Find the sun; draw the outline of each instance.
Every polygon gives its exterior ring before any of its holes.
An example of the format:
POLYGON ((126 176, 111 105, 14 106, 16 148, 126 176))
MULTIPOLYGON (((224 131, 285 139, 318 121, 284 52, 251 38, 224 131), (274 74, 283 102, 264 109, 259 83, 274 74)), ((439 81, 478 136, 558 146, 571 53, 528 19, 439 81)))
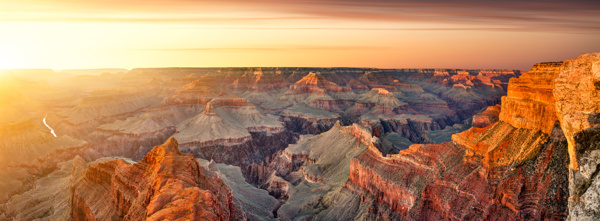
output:
MULTIPOLYGON (((15 55, 11 53, 12 51, 13 50, 8 50, 4 48, 0 47, 0 70, 5 69, 9 69, 14 68, 15 62, 14 64, 15 55)), ((0 73, 1 75, 1 71, 0 73)))

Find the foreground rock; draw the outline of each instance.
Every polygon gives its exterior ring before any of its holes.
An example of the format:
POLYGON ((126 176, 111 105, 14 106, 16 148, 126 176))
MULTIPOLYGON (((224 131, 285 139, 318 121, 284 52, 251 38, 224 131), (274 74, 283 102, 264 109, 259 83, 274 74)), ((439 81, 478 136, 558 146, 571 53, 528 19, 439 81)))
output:
MULTIPOLYGON (((69 187, 71 178, 72 166, 73 160, 58 163, 58 169, 44 177, 37 180, 32 184, 30 189, 12 197, 10 201, 1 206, 5 211, 0 216, 0 220, 33 220, 37 219, 54 220, 68 220, 71 218, 70 211, 70 194, 69 187)), ((82 160, 78 156, 75 160, 82 160)), ((7 174, 2 174, 3 178, 7 174)), ((7 190, 5 187, 3 190, 7 190)))
POLYGON ((473 127, 484 128, 491 125, 495 123, 499 120, 499 116, 501 107, 500 105, 495 105, 497 106, 491 106, 481 113, 474 115, 473 118, 472 125, 473 127))
POLYGON ((214 220, 238 220, 245 219, 245 215, 233 202, 232 194, 223 181, 213 173, 199 166, 198 162, 191 155, 179 153, 177 140, 170 138, 165 144, 157 146, 138 163, 131 164, 124 160, 117 159, 87 164, 81 160, 76 160, 73 164, 73 178, 71 186, 71 214, 74 220, 162 220, 167 219, 171 220, 183 218, 191 220, 209 219, 214 220))
POLYGON ((556 101, 557 114, 567 139, 570 159, 569 170, 570 191, 569 206, 569 218, 575 220, 596 220, 600 219, 600 167, 600 53, 584 54, 574 59, 565 61, 563 69, 554 80, 554 87, 553 94, 556 101))
POLYGON ((447 219, 464 220, 533 219, 566 219, 568 212, 567 208, 568 188, 567 175, 568 155, 566 150, 567 141, 557 121, 552 94, 553 80, 561 70, 561 64, 550 63, 537 65, 518 79, 510 80, 508 95, 502 99, 502 106, 490 108, 475 118, 476 126, 464 132, 453 135, 451 143, 414 145, 398 154, 385 155, 375 148, 369 148, 352 161, 348 180, 344 188, 355 194, 359 195, 358 199, 350 197, 337 201, 326 215, 320 214, 320 217, 329 218, 338 217, 345 207, 354 206, 354 214, 345 217, 366 216, 366 219, 401 220, 442 220, 447 219))

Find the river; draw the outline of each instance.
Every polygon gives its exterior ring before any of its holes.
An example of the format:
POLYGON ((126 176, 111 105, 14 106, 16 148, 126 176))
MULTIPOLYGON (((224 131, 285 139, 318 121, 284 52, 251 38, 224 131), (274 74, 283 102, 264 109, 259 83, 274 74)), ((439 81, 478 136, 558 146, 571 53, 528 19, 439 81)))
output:
POLYGON ((43 122, 46 127, 50 129, 50 131, 54 137, 58 137, 57 136, 54 131, 53 128, 50 127, 46 122, 47 113, 43 119, 43 122))

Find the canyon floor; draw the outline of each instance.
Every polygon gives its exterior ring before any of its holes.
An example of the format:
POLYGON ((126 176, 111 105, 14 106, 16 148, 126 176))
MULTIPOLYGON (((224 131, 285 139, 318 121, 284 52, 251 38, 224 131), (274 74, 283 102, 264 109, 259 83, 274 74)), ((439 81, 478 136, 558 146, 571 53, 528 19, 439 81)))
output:
POLYGON ((401 220, 600 220, 600 117, 600 54, 583 54, 571 60, 535 64, 527 73, 516 70, 324 68, 144 68, 128 70, 86 70, 84 75, 46 70, 8 70, 0 76, 0 133, 0 220, 401 220))

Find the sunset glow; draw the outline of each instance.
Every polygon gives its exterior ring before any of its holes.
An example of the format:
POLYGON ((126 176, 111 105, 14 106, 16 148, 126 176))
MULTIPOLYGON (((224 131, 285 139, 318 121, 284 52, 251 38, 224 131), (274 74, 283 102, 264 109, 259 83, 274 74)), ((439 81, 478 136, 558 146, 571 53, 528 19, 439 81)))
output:
POLYGON ((552 60, 561 60, 575 56, 583 51, 600 51, 600 5, 593 1, 580 1, 565 3, 561 1, 548 1, 488 3, 464 1, 449 6, 442 1, 291 1, 167 1, 78 1, 40 0, 12 1, 2 0, 0 7, 0 68, 89 68, 112 67, 121 68, 187 66, 202 67, 233 66, 341 66, 395 68, 407 67, 484 68, 510 68, 527 69, 531 63, 552 60))

